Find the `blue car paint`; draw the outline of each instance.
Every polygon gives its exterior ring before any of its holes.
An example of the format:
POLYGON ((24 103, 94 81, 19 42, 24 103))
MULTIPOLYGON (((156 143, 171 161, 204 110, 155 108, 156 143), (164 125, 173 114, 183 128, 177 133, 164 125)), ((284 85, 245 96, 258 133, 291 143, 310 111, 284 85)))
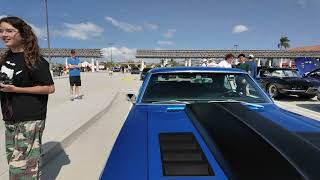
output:
POLYGON ((206 145, 197 131, 194 127, 191 121, 184 111, 180 111, 174 112, 168 111, 168 108, 177 110, 178 109, 185 109, 179 105, 157 105, 153 106, 148 106, 148 121, 149 119, 148 128, 148 139, 149 173, 149 179, 156 180, 167 180, 171 179, 178 180, 183 180, 191 178, 189 177, 180 176, 174 177, 167 177, 163 176, 159 144, 159 133, 168 132, 192 132, 195 136, 197 140, 208 160, 215 174, 214 176, 192 177, 193 180, 226 180, 227 178, 206 145))
MULTIPOLYGON (((136 103, 131 110, 125 122, 115 143, 105 167, 100 178, 104 180, 127 180, 131 179, 144 180, 150 179, 155 180, 164 180, 168 179, 179 180, 189 179, 196 180, 223 180, 227 179, 223 171, 215 159, 215 155, 211 153, 198 132, 195 128, 184 110, 185 105, 181 104, 180 105, 148 104, 141 103, 142 96, 151 75, 155 73, 186 72, 202 71, 223 72, 237 72, 242 73, 242 70, 217 68, 170 68, 152 69, 147 75, 145 80, 139 90, 136 103), (162 132, 193 132, 198 142, 206 156, 215 174, 214 176, 202 177, 163 177, 162 170, 158 135, 162 132)), ((286 129, 292 132, 320 132, 320 122, 282 109, 275 105, 276 104, 270 103, 259 104, 264 108, 248 105, 249 108, 266 117, 286 129)))
POLYGON ((263 111, 256 111, 260 114, 276 123, 282 127, 292 132, 320 132, 320 122, 291 112, 284 110, 280 108, 274 104, 264 104, 264 108, 263 111))
POLYGON ((309 73, 310 72, 320 68, 320 62, 313 58, 303 57, 298 57, 300 58, 296 58, 295 61, 296 66, 301 76, 303 76, 309 73))
POLYGON ((143 106, 133 107, 128 116, 120 132, 111 152, 108 160, 100 179, 107 180, 126 180, 135 179, 148 180, 148 163, 147 148, 148 150, 147 141, 148 136, 147 125, 148 124, 147 117, 147 107, 143 106))

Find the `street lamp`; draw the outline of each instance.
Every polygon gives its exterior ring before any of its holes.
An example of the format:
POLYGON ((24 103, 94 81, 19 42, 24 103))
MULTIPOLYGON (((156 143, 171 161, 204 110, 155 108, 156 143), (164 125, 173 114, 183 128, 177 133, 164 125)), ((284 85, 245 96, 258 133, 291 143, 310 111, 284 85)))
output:
POLYGON ((45 0, 45 4, 46 8, 45 7, 46 11, 46 24, 47 36, 48 50, 48 57, 50 64, 50 68, 52 63, 51 60, 51 51, 50 44, 49 29, 48 14, 48 9, 47 0, 45 0))
POLYGON ((234 45, 235 50, 238 50, 239 45, 234 45))
POLYGON ((126 61, 126 52, 122 52, 123 56, 123 61, 126 61))
POLYGON ((113 62, 112 59, 112 49, 113 49, 112 45, 113 45, 115 44, 111 42, 107 44, 110 45, 111 45, 111 63, 113 62))

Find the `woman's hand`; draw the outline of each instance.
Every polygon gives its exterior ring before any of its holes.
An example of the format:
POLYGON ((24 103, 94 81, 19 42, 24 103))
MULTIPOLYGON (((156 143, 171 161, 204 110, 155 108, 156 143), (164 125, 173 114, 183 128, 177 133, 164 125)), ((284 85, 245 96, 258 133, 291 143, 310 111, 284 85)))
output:
POLYGON ((12 85, 11 85, 0 83, 0 91, 5 92, 16 92, 16 86, 12 85))

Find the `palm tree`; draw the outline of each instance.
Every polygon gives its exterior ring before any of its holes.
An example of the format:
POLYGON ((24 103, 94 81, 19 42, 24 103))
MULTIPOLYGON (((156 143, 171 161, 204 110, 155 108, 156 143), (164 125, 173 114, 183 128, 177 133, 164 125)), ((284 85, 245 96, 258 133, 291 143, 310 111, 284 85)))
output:
POLYGON ((290 47, 289 41, 290 43, 290 41, 287 36, 283 36, 280 38, 280 42, 278 43, 278 47, 281 51, 282 48, 286 49, 290 47))

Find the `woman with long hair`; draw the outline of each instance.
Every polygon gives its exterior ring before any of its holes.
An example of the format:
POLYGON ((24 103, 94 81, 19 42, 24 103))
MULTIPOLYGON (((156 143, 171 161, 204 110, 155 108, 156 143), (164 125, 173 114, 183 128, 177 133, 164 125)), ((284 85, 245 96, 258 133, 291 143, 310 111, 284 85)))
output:
POLYGON ((9 167, 9 176, 11 180, 26 179, 39 179, 40 173, 39 166, 41 155, 41 142, 42 134, 44 129, 47 110, 48 94, 54 93, 55 89, 51 74, 49 70, 49 63, 41 56, 36 36, 32 30, 31 26, 19 17, 5 17, 0 20, 0 38, 8 49, 0 59, 0 84, 1 106, 3 118, 5 125, 5 136, 6 154, 9 167))

